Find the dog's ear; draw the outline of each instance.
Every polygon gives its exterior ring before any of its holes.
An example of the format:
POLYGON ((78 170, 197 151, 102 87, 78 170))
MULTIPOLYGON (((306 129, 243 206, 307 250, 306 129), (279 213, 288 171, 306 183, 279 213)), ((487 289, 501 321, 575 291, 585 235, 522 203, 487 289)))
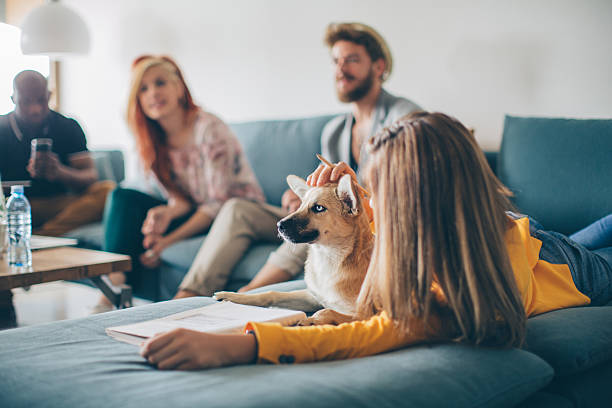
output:
POLYGON ((340 200, 350 209, 351 214, 358 215, 357 199, 353 187, 351 177, 349 174, 346 174, 341 177, 337 189, 337 195, 340 200))
POLYGON ((293 175, 288 175, 286 179, 289 186, 294 193, 303 201, 304 197, 306 193, 311 187, 307 184, 305 180, 297 176, 293 175))

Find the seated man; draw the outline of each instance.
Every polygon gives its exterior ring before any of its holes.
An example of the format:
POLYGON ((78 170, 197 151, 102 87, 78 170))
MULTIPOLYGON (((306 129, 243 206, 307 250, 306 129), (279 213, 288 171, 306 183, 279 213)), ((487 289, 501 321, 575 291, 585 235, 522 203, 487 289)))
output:
POLYGON ((25 193, 31 204, 33 232, 42 235, 59 236, 79 226, 101 220, 106 194, 114 188, 113 181, 98 181, 98 175, 94 162, 87 149, 85 136, 83 131, 77 122, 49 109, 48 105, 50 93, 47 87, 47 81, 39 72, 27 70, 21 72, 14 78, 12 99, 15 104, 15 110, 6 115, 0 115, 0 176, 3 181, 31 181, 31 186, 25 188, 25 193), (48 151, 38 151, 32 156, 32 140, 41 138, 50 139, 52 148, 48 151))
MULTIPOLYGON (((345 161, 357 172, 367 160, 366 141, 382 128, 389 125, 399 118, 421 108, 410 100, 392 95, 383 89, 382 84, 390 75, 392 68, 392 56, 384 39, 371 27, 357 23, 330 24, 325 35, 325 42, 330 49, 333 62, 337 96, 340 101, 351 104, 351 112, 334 118, 324 128, 321 137, 321 152, 331 162, 345 161)), ((276 221, 299 208, 300 200, 290 189, 282 196, 282 208, 243 200, 229 200, 221 210, 202 245, 191 267, 180 286, 177 298, 199 295, 211 296, 215 291, 223 289, 232 270, 254 241, 279 242, 276 221)), ((306 244, 296 245, 284 242, 269 258, 267 262, 249 284, 239 290, 243 291, 293 278, 302 271, 306 257, 306 244)))

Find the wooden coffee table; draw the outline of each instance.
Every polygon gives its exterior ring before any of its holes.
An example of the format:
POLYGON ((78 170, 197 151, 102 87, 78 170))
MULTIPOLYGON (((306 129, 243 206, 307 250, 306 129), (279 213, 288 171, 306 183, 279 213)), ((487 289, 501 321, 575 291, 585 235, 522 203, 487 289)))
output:
POLYGON ((0 291, 6 293, 13 288, 30 286, 36 284, 61 280, 77 280, 88 278, 106 295, 113 304, 119 308, 131 307, 132 303, 132 295, 131 288, 127 285, 113 286, 106 275, 113 272, 123 272, 131 270, 131 260, 129 256, 125 255, 72 247, 60 247, 56 248, 36 250, 32 252, 32 267, 27 271, 19 271, 10 267, 7 262, 6 257, 0 261, 0 291))

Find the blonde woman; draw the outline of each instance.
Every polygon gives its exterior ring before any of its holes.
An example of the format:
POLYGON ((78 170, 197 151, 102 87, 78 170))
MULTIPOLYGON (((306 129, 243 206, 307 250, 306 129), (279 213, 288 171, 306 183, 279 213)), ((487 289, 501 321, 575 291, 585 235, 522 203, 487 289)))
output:
MULTIPOLYGON (((520 346, 524 340, 527 317, 566 307, 607 304, 612 298, 612 216, 606 217, 576 236, 597 236, 598 246, 590 249, 558 233, 544 231, 532 219, 511 213, 507 190, 493 174, 474 138, 460 122, 444 114, 422 112, 404 117, 372 138, 369 143, 370 160, 365 177, 372 194, 376 235, 372 259, 358 299, 359 320, 335 326, 285 327, 275 324, 249 323, 246 335, 213 335, 180 329, 156 336, 144 344, 140 354, 160 369, 192 369, 252 362, 298 362, 348 358, 374 354, 422 342, 451 341, 499 347, 520 346)), ((333 167, 320 167, 308 179, 312 186, 336 180, 347 171, 348 165, 341 163, 333 167)))
MULTIPOLYGON (((159 258, 164 249, 176 242, 207 230, 225 201, 234 197, 264 202, 264 195, 237 139, 227 125, 216 116, 198 107, 194 102, 179 67, 171 58, 163 56, 141 56, 133 62, 127 117, 129 126, 134 135, 140 158, 146 171, 155 177, 166 196, 163 201, 135 190, 117 189, 111 194, 105 219, 105 250, 132 255, 133 271, 128 278, 129 283, 138 284, 138 270, 143 267, 151 268, 159 265, 159 258)), ((121 283, 126 279, 122 274, 112 274, 113 283, 121 283)))

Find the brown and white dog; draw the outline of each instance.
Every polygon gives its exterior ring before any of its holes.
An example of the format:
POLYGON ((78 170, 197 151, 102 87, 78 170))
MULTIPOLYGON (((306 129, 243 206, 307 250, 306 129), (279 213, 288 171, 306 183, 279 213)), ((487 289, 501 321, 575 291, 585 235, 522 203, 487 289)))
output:
POLYGON ((342 176, 339 182, 319 187, 311 187, 302 179, 291 174, 287 179, 288 184, 301 200, 301 204, 298 210, 284 218, 277 223, 279 233, 283 239, 295 243, 309 243, 309 251, 305 266, 305 281, 307 289, 289 292, 277 292, 273 291, 254 294, 242 294, 231 292, 218 292, 213 296, 219 300, 228 300, 238 303, 268 307, 273 306, 309 312, 317 311, 314 315, 299 324, 337 324, 352 320, 355 313, 355 304, 370 261, 373 245, 373 237, 370 229, 368 217, 349 175, 342 176))

